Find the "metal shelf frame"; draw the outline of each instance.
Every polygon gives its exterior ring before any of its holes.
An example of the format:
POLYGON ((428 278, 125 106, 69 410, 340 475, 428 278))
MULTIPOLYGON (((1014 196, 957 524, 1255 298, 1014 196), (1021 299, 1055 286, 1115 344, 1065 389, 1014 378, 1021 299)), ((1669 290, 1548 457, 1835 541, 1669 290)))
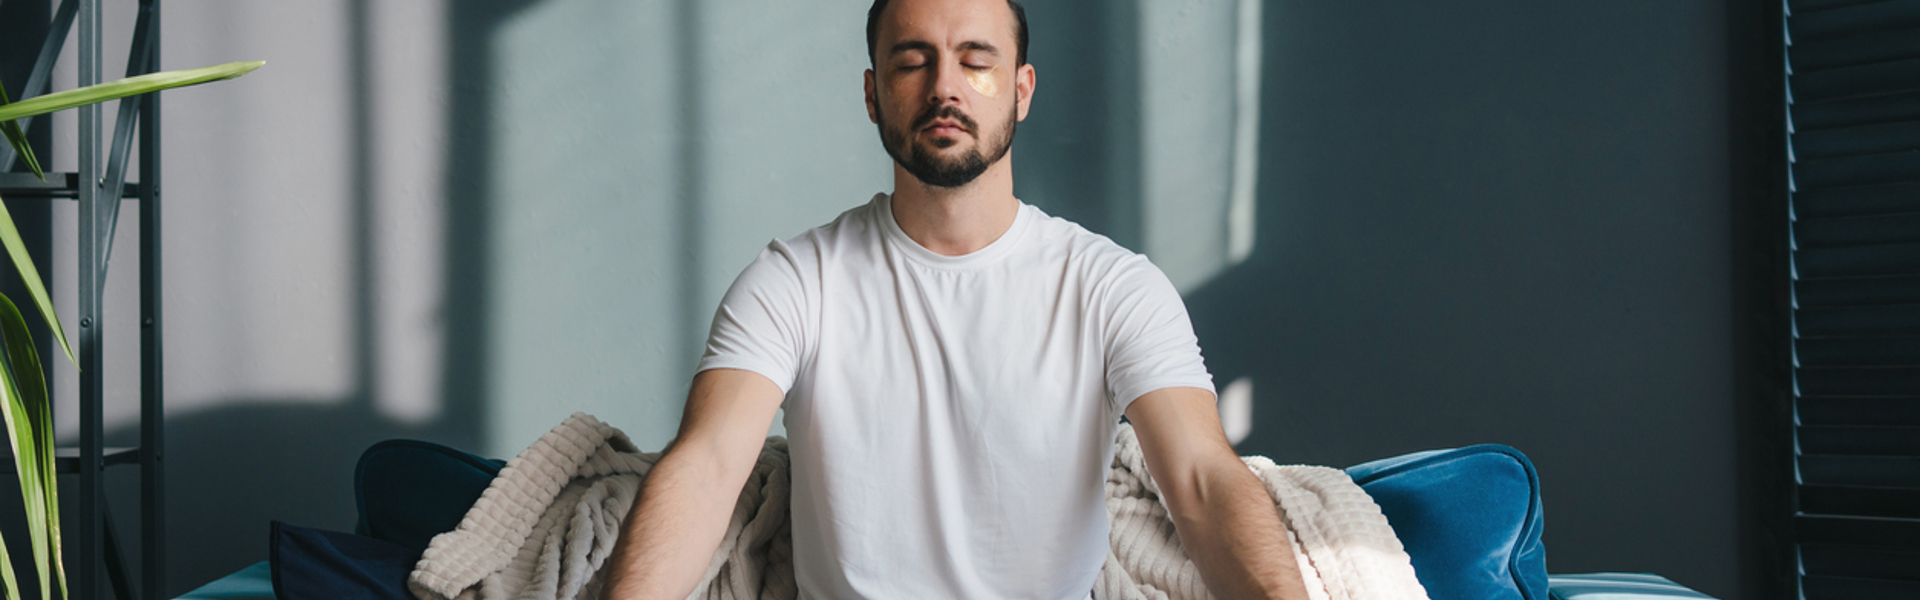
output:
MULTIPOLYGON (((78 202, 78 272, 79 448, 57 454, 59 471, 74 473, 77 484, 62 494, 62 504, 70 508, 63 548, 71 599, 86 600, 103 597, 99 588, 103 568, 116 598, 157 600, 166 597, 164 551, 165 532, 161 296, 161 225, 160 100, 157 93, 122 100, 111 137, 106 137, 99 104, 77 108, 77 173, 50 173, 46 182, 18 173, 0 173, 0 193, 9 198, 73 199, 78 202), (136 448, 104 448, 103 303, 107 271, 120 207, 129 199, 138 203, 141 440, 136 448), (103 470, 114 463, 139 465, 141 510, 139 595, 132 593, 104 493, 103 470), (138 147, 138 184, 126 183, 130 149, 138 147), (102 161, 103 140, 109 151, 102 161)), ((78 87, 102 82, 102 0, 62 0, 53 14, 45 39, 20 100, 47 92, 52 68, 71 29, 78 29, 78 87)), ((137 0, 137 17, 125 75, 132 76, 160 70, 160 0, 137 0)), ((16 159, 11 147, 0 147, 0 170, 9 169, 16 159)))

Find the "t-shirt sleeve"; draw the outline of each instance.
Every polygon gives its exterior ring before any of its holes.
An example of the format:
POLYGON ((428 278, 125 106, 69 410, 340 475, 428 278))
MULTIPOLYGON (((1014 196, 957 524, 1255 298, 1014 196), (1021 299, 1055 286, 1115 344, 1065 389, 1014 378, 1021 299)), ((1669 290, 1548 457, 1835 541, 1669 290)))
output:
POLYGON ((1169 279, 1156 267, 1141 256, 1118 269, 1105 293, 1101 309, 1105 313, 1106 376, 1112 407, 1116 414, 1123 414, 1132 401, 1149 392, 1170 387, 1191 387, 1214 391, 1212 378, 1205 365, 1184 303, 1169 279))
POLYGON ((793 384, 807 347, 807 300, 800 261, 786 244, 775 240, 735 279, 715 313, 704 352, 695 372, 718 368, 734 368, 761 374, 776 383, 784 394, 793 384))

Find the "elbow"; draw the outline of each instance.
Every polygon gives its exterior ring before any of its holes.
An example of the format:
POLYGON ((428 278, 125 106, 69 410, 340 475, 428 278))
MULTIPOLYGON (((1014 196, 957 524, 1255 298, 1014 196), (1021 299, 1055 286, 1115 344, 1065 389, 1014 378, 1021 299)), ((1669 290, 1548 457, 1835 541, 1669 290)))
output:
POLYGON ((677 440, 665 450, 642 485, 651 486, 655 481, 668 482, 673 487, 701 498, 716 501, 738 495, 757 456, 731 456, 722 448, 710 441, 696 439, 688 441, 677 440))
POLYGON ((1163 502, 1166 506, 1171 517, 1177 522, 1183 521, 1191 517, 1203 515, 1205 500, 1208 495, 1205 491, 1206 482, 1197 469, 1188 469, 1173 476, 1158 481, 1163 502))
POLYGON ((1170 477, 1159 481, 1163 501, 1171 518, 1179 528, 1188 528, 1207 522, 1221 501, 1231 496, 1230 489, 1243 482, 1235 481, 1235 474, 1251 475, 1236 458, 1226 462, 1209 461, 1170 473, 1170 477))

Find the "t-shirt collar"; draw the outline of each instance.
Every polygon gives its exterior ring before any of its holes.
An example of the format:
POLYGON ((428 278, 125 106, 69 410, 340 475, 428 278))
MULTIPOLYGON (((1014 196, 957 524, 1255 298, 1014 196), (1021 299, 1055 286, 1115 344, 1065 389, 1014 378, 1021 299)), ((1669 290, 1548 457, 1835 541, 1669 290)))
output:
POLYGON ((933 266, 949 269, 964 269, 988 264, 1005 255, 1018 244, 1022 233, 1031 219, 1032 208, 1022 202, 1010 227, 997 238, 986 246, 964 255, 950 256, 940 254, 926 248, 910 238, 900 227, 891 210, 890 194, 878 193, 873 200, 884 232, 889 242, 914 260, 933 266))

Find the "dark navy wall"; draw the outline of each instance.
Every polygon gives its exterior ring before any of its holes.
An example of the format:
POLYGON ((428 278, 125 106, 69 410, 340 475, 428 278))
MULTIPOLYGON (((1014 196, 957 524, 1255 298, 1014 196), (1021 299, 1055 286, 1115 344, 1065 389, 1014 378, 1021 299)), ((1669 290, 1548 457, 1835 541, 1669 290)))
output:
MULTIPOLYGON (((1743 157, 1766 149, 1731 144, 1733 64, 1754 60, 1752 30, 1766 15, 1734 22, 1722 2, 1280 2, 1265 4, 1257 242, 1253 256, 1187 296, 1205 351, 1218 383, 1249 375, 1255 383, 1254 431, 1238 448, 1287 462, 1345 465, 1416 450, 1491 442, 1514 445, 1535 459, 1543 480, 1549 569, 1555 572, 1654 571, 1719 597, 1753 596, 1743 585, 1740 429, 1736 379, 1755 336, 1735 340, 1736 315, 1754 301, 1735 278, 1735 196, 1743 157)), ((1051 140, 1023 138, 1019 181, 1030 200, 1100 165, 1037 151, 1051 140)), ((1099 19, 1035 2, 1035 64, 1047 74, 1049 18, 1099 19)), ((1041 95, 1023 137, 1052 112, 1125 108, 1119 100, 1069 107, 1041 95)), ((1055 210, 1097 220, 1081 197, 1055 210)), ((1107 131, 1108 143, 1128 143, 1122 132, 1107 131)))

